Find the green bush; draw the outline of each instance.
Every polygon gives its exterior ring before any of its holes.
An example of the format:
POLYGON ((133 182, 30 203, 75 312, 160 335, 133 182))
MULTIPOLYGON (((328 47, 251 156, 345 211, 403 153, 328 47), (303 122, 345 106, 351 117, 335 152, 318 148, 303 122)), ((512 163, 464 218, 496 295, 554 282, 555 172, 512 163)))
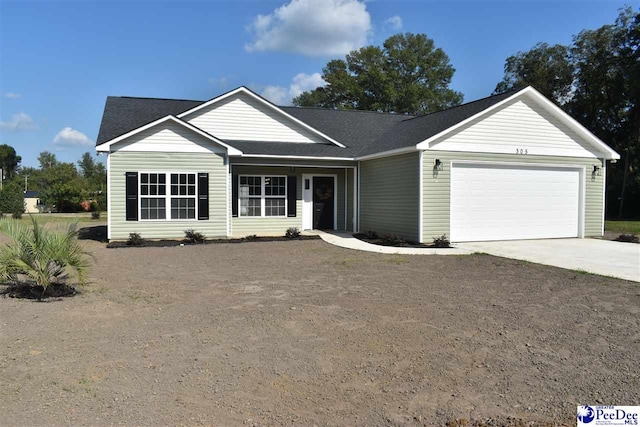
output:
POLYGON ((185 237, 188 242, 194 244, 198 244, 205 243, 206 239, 205 235, 192 229, 189 229, 185 231, 185 237))
POLYGON ((290 227, 286 230, 285 237, 290 239, 299 238, 301 234, 299 229, 297 228, 299 227, 290 227))
POLYGON ((13 284, 42 287, 44 293, 50 285, 63 285, 74 274, 79 285, 86 285, 90 265, 87 258, 93 256, 76 241, 76 223, 71 223, 65 231, 46 229, 31 216, 32 225, 29 227, 17 221, 7 218, 0 219, 0 231, 12 238, 12 242, 0 248, 0 280, 7 281, 13 284))
POLYGON ((129 237, 127 241, 127 245, 134 246, 141 246, 145 243, 145 239, 138 233, 134 232, 129 234, 129 237))
POLYGON ((433 239, 433 243, 435 247, 440 248, 450 248, 450 242, 446 234, 444 234, 436 238, 435 236, 433 239))
POLYGON ((402 239, 402 238, 395 234, 386 234, 382 236, 382 241, 383 245, 388 246, 397 246, 401 245, 406 242, 402 239))
POLYGON ((101 213, 98 211, 93 211, 91 214, 91 218, 95 220, 96 220, 100 219, 101 213))

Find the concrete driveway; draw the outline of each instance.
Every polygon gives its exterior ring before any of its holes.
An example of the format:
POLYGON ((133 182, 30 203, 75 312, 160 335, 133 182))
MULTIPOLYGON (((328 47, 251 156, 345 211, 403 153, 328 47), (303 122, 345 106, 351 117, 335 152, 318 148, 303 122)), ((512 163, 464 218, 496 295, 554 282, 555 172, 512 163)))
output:
POLYGON ((522 260, 574 270, 582 270, 592 273, 640 282, 640 245, 634 244, 587 238, 588 239, 557 239, 510 241, 478 242, 456 243, 457 247, 473 251, 486 253, 497 256, 522 260))

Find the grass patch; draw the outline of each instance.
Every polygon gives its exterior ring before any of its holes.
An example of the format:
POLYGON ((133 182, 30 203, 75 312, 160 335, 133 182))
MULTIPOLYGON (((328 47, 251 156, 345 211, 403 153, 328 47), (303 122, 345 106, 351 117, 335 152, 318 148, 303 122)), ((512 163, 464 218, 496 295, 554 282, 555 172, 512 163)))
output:
POLYGON ((390 264, 397 265, 401 265, 409 263, 409 261, 406 257, 393 255, 395 256, 386 257, 384 258, 384 262, 390 264))
POLYGON ((640 221, 628 221, 606 220, 605 223, 605 231, 617 233, 632 234, 640 234, 640 221))

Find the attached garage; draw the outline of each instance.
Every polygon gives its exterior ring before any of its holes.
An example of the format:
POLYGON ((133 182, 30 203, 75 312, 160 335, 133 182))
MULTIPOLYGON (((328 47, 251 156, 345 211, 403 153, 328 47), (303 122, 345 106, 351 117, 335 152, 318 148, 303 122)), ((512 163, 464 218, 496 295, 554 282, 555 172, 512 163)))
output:
POLYGON ((450 205, 451 239, 455 241, 474 241, 581 237, 583 232, 583 194, 584 168, 541 165, 527 165, 474 162, 451 162, 451 201, 450 205))

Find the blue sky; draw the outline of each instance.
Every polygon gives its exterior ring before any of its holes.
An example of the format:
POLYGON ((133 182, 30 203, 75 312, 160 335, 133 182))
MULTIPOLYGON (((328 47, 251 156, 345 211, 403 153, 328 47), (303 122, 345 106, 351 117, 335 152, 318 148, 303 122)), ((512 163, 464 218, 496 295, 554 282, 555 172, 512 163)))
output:
POLYGON ((0 0, 0 144, 11 144, 23 158, 23 166, 36 166, 38 152, 49 150, 65 161, 77 161, 84 151, 93 151, 106 96, 119 95, 205 100, 244 84, 278 103, 288 103, 292 96, 321 82, 318 74, 329 59, 342 57, 347 50, 369 44, 380 44, 389 36, 398 32, 425 33, 444 49, 456 70, 451 87, 463 93, 465 102, 488 96, 502 77, 505 57, 541 42, 569 44, 574 33, 614 22, 620 8, 627 4, 637 7, 638 1, 446 1, 334 0, 216 1, 14 1, 0 0))

